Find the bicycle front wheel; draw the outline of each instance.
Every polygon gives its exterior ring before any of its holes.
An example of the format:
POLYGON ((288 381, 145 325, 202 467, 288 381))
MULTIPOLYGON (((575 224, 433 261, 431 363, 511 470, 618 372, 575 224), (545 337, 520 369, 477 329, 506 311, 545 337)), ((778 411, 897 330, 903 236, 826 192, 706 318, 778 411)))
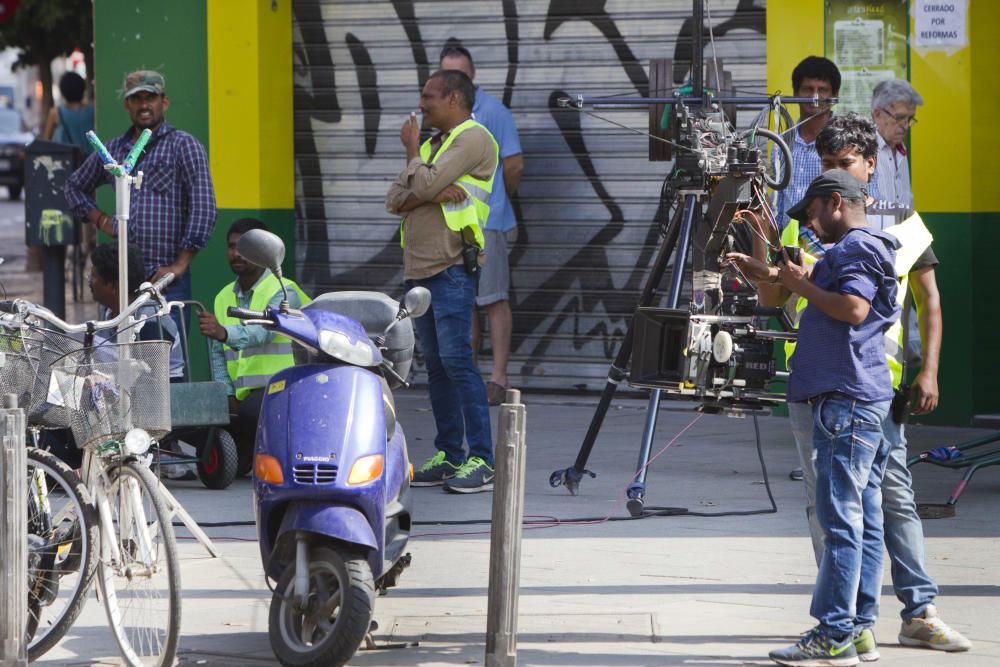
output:
POLYGON ((80 613, 96 568, 99 538, 98 524, 88 491, 79 476, 56 456, 30 446, 27 450, 27 484, 28 588, 27 653, 30 661, 35 661, 60 641, 80 613))
POLYGON ((135 667, 159 667, 173 664, 178 642, 181 612, 180 573, 174 533, 166 506, 157 489, 157 481, 147 467, 133 461, 115 466, 108 471, 109 485, 104 499, 98 499, 103 529, 107 534, 106 518, 111 520, 112 535, 103 535, 101 563, 97 570, 99 586, 111 628, 126 663, 135 667))

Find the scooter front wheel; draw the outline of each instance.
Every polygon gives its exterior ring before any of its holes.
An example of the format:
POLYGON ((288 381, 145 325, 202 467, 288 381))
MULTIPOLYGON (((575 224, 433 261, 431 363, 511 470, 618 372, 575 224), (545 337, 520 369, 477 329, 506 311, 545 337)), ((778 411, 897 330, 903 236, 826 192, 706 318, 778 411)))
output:
POLYGON ((309 591, 304 605, 295 600, 295 565, 291 563, 284 571, 276 587, 270 607, 269 622, 269 636, 272 647, 281 664, 287 667, 341 667, 353 656, 363 641, 372 620, 375 593, 373 578, 367 560, 357 552, 325 546, 311 548, 309 558, 309 591))

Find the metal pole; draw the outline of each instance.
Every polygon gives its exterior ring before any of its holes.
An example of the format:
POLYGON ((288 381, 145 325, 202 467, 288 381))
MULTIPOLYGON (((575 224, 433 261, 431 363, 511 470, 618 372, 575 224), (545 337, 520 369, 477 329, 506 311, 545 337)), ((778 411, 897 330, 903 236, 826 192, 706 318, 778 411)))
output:
MULTIPOLYGON (((626 506, 631 516, 636 517, 641 516, 643 511, 645 488, 651 449, 656 427, 661 398, 661 389, 652 389, 648 403, 646 419, 636 467, 637 473, 636 479, 631 483, 627 491, 628 500, 626 506)), ((686 266, 686 261, 694 229, 701 220, 700 204, 695 194, 686 194, 684 200, 683 218, 676 247, 674 266, 668 293, 667 307, 673 309, 678 307, 686 266)))
POLYGON ((8 394, 3 401, 4 409, 0 410, 0 550, 4 561, 0 578, 0 667, 21 667, 27 665, 25 633, 28 612, 27 569, 27 509, 25 427, 24 411, 17 408, 16 395, 8 394))
MULTIPOLYGON (((116 205, 116 217, 118 224, 117 240, 119 280, 119 312, 124 312, 129 305, 128 274, 128 260, 127 256, 128 240, 128 225, 130 205, 130 191, 132 178, 126 174, 115 175, 116 205)), ((123 343, 128 342, 129 336, 123 333, 119 333, 118 342, 123 343)))
POLYGON ((509 389, 499 412, 497 444, 495 450, 495 469, 496 473, 493 498, 485 663, 486 667, 516 667, 516 650, 520 564, 524 496, 526 415, 525 406, 520 403, 520 390, 509 389))
POLYGON ((66 246, 62 245, 42 246, 43 260, 43 304, 60 318, 65 318, 65 268, 66 246))
POLYGON ((699 98, 703 97, 704 93, 703 59, 704 39, 704 0, 693 0, 693 19, 691 61, 692 85, 692 93, 694 97, 699 98))

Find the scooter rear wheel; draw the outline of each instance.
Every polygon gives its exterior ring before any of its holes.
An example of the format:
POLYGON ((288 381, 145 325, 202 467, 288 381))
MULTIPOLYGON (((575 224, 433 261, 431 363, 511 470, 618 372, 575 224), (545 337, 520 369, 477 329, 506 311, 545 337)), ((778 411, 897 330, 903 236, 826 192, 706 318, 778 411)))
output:
POLYGON ((359 553, 350 550, 324 546, 311 548, 309 559, 309 596, 304 608, 295 604, 295 566, 291 563, 284 571, 275 589, 270 608, 269 621, 269 636, 272 647, 281 664, 287 667, 341 667, 354 655, 362 643, 372 620, 375 592, 372 574, 367 560, 359 553))

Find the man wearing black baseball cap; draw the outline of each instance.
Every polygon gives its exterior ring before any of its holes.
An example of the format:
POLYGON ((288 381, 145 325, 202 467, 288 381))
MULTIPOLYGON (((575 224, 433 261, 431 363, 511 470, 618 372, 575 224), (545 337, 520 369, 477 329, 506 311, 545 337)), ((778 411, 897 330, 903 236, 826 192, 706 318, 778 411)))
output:
POLYGON ((768 654, 774 661, 784 665, 826 664, 853 665, 859 661, 853 638, 875 624, 881 585, 883 540, 880 487, 890 445, 883 437, 881 423, 888 413, 893 394, 891 376, 885 356, 883 333, 900 315, 896 304, 895 237, 868 227, 865 211, 866 186, 846 171, 837 169, 826 172, 811 182, 804 197, 787 212, 831 246, 811 269, 788 258, 776 268, 734 253, 726 257, 760 282, 777 283, 808 300, 808 307, 803 311, 788 386, 788 401, 810 403, 814 419, 813 444, 816 474, 816 513, 825 535, 825 547, 810 611, 819 624, 794 645, 768 654))

